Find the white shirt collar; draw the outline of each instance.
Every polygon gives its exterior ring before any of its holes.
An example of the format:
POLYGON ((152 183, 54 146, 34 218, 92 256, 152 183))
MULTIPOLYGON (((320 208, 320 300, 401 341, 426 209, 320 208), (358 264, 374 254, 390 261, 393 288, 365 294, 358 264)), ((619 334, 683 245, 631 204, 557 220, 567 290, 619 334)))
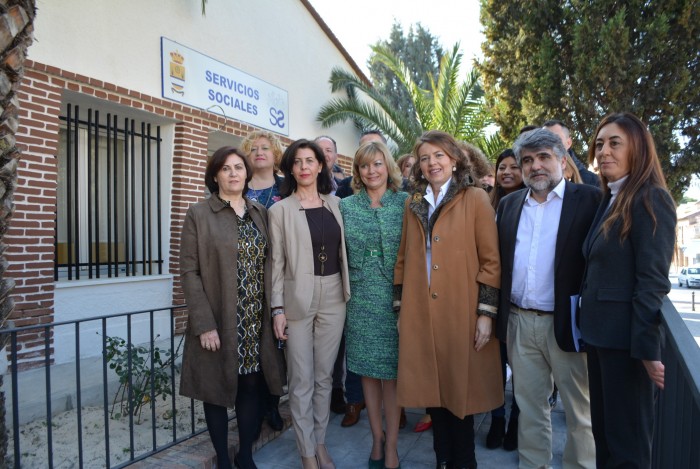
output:
POLYGON ((616 196, 619 192, 622 187, 629 176, 629 174, 613 182, 608 182, 608 184, 607 184, 610 189, 611 193, 611 195, 616 196))
MULTIPOLYGON (((549 201, 556 196, 563 200, 564 197, 566 181, 564 177, 563 177, 553 190, 548 193, 545 203, 549 201)), ((537 205, 541 204, 532 196, 532 192, 529 188, 528 190, 526 202, 531 205, 537 205)))
MULTIPOLYGON (((450 177, 440 188, 439 192, 438 193, 438 198, 442 198, 445 194, 450 183, 452 179, 452 177, 450 177)), ((431 185, 429 183, 426 188, 425 196, 431 195, 431 197, 434 193, 431 185)), ((429 197, 428 200, 432 200, 429 197)))

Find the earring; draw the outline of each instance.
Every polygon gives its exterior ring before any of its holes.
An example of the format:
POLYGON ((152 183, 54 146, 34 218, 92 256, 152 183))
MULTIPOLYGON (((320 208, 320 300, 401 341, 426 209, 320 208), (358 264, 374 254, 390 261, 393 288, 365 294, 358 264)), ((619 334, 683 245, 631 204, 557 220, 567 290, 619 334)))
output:
POLYGON ((425 178, 424 174, 421 174, 421 179, 425 179, 425 178))
POLYGON ((452 171, 453 172, 457 171, 456 170, 456 166, 453 166, 452 171))

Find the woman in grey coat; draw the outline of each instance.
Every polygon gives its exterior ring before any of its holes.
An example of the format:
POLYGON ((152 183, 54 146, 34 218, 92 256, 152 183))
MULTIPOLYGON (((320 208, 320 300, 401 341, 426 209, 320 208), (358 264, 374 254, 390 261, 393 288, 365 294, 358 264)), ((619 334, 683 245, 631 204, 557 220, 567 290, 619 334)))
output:
POLYGON ((221 147, 209 160, 205 174, 205 183, 212 194, 210 198, 191 206, 187 213, 182 231, 180 264, 182 284, 188 308, 188 324, 186 333, 180 391, 182 395, 203 401, 206 421, 220 468, 230 468, 227 443, 228 429, 227 407, 235 407, 240 441, 239 451, 234 460, 235 467, 256 468, 252 456, 252 447, 259 424, 259 397, 264 379, 273 394, 281 394, 284 381, 283 357, 274 345, 269 307, 270 275, 269 240, 266 209, 244 196, 252 173, 246 158, 233 147, 221 147))

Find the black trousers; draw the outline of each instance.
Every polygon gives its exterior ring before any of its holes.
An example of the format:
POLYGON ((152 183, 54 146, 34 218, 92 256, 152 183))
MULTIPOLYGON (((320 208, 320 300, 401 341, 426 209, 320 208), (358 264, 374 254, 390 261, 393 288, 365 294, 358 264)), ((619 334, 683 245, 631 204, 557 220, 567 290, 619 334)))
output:
MULTIPOLYGON (((260 411, 260 401, 264 378, 261 372, 244 375, 238 375, 238 385, 235 404, 239 437, 239 450, 237 458, 243 468, 252 464, 252 446, 257 436, 261 416, 260 411)), ((226 407, 204 402, 203 405, 208 431, 217 456, 217 468, 228 469, 232 467, 228 451, 228 413, 226 407)))
POLYGON ((437 462, 451 462, 453 467, 457 468, 476 467, 474 435, 474 419, 472 414, 461 419, 445 408, 428 408, 427 412, 431 416, 433 432, 433 445, 437 462))
POLYGON ((596 462, 598 468, 651 468, 652 439, 654 426, 654 410, 656 389, 641 361, 630 356, 629 350, 617 350, 587 346, 588 368, 592 425, 593 434, 596 446, 596 462))

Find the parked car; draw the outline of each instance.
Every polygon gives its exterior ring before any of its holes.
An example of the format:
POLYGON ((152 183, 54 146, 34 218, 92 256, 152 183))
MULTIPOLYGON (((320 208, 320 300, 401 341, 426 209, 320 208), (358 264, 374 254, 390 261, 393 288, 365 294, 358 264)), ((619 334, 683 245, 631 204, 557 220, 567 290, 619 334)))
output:
POLYGON ((678 278, 678 282, 680 287, 686 286, 687 287, 700 287, 700 267, 696 266, 691 267, 687 267, 682 269, 680 273, 678 278))

